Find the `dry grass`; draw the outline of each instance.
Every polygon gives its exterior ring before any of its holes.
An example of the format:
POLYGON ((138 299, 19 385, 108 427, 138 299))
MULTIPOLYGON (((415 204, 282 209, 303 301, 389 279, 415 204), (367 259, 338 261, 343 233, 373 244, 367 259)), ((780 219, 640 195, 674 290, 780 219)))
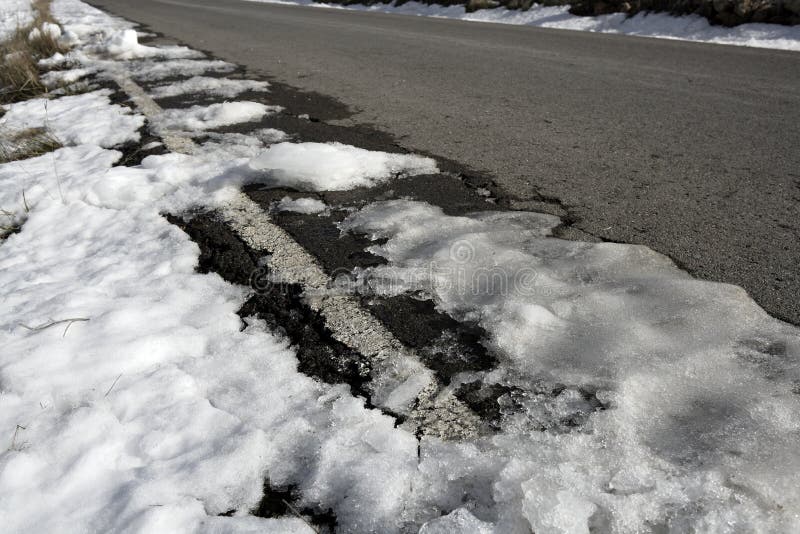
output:
POLYGON ((52 56, 55 52, 65 52, 64 48, 50 32, 43 30, 45 23, 54 24, 55 22, 50 11, 50 0, 35 0, 33 4, 34 10, 34 20, 30 25, 18 28, 12 37, 0 45, 0 104, 15 102, 38 96, 46 93, 47 89, 39 78, 38 60, 52 56))
POLYGON ((23 189, 22 196, 22 206, 23 210, 20 212, 10 212, 0 208, 0 241, 6 238, 13 233, 19 232, 22 226, 27 219, 30 210, 23 189))
POLYGON ((25 130, 19 131, 4 135, 0 131, 0 164, 35 157, 55 150, 63 146, 54 135, 45 128, 30 128, 25 130))

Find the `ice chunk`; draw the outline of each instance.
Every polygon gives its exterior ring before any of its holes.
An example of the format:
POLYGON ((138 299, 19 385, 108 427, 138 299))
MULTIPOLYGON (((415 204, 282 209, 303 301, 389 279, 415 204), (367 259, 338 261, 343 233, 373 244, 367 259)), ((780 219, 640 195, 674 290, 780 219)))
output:
POLYGON ((495 531, 492 525, 476 518, 467 510, 463 508, 459 508, 449 514, 438 519, 427 522, 419 529, 419 534, 451 534, 455 533, 464 534, 493 534, 495 531))
POLYGON ((287 211, 306 214, 314 214, 324 212, 328 207, 323 201, 313 198, 301 198, 293 199, 288 196, 284 196, 279 202, 275 203, 274 208, 277 211, 287 211))

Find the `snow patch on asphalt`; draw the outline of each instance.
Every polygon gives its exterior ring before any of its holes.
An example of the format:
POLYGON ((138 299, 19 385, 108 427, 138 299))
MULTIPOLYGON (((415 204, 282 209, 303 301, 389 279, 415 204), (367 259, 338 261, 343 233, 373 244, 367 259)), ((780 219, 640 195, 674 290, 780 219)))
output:
MULTIPOLYGON (((447 442, 426 433, 419 439, 378 410, 369 409, 344 386, 327 386, 298 373, 294 350, 255 319, 243 326, 236 312, 248 294, 214 274, 197 274, 198 247, 160 213, 216 209, 269 264, 322 292, 308 297, 349 346, 378 357, 374 402, 415 417, 413 404, 434 374, 393 338, 381 334, 379 322, 360 306, 360 296, 325 294, 330 277, 297 257, 308 254, 275 225, 264 231, 256 224, 270 217, 240 193, 240 185, 264 177, 276 184, 315 190, 367 186, 396 176, 437 172, 433 159, 315 143, 267 145, 280 134, 266 129, 254 140, 240 134, 209 134, 195 153, 146 157, 138 167, 111 167, 121 154, 102 147, 96 138, 32 159, 0 165, 0 206, 26 219, 19 232, 0 243, 0 429, 6 429, 9 445, 0 455, 0 511, 7 531, 248 532, 308 532, 302 520, 247 517, 260 498, 265 477, 275 487, 298 486, 301 506, 334 511, 341 532, 485 532, 504 533, 669 530, 726 531, 732 524, 747 530, 798 532, 798 360, 798 331, 768 317, 738 288, 692 280, 662 257, 643 247, 566 242, 547 237, 559 219, 544 214, 488 212, 454 218, 420 202, 400 201, 371 205, 347 219, 341 228, 388 240, 371 249, 391 262, 361 276, 381 295, 416 289, 432 296, 442 310, 485 327, 503 360, 497 369, 457 376, 438 398, 415 406, 424 411, 454 407, 457 387, 475 380, 509 387, 496 401, 501 416, 499 433, 447 442)), ((94 44, 129 25, 74 0, 55 0, 54 9, 76 21, 64 31, 94 44)), ((144 72, 164 64, 148 59, 113 62, 84 53, 81 65, 144 72)), ((85 101, 84 115, 95 118, 114 107, 107 101, 85 101)), ((468 415, 454 410, 442 426, 462 425, 468 415)), ((185 67, 203 72, 203 61, 169 60, 185 67)))
POLYGON ((165 130, 180 131, 202 131, 245 122, 257 121, 266 115, 279 112, 282 108, 278 106, 270 106, 255 102, 224 102, 212 104, 208 106, 195 106, 185 109, 169 109, 164 111, 158 121, 158 127, 165 130))
POLYGON ((461 217, 443 215, 442 209, 420 202, 399 200, 373 203, 345 219, 341 228, 387 241, 367 249, 391 263, 369 269, 362 277, 380 294, 419 290, 432 296, 440 308, 457 318, 475 320, 491 334, 491 341, 506 357, 506 367, 491 378, 525 390, 537 382, 588 385, 609 409, 589 414, 586 430, 567 433, 534 432, 550 420, 568 417, 582 399, 564 390, 560 405, 534 396, 518 401, 523 409, 505 419, 499 450, 514 443, 506 470, 516 470, 514 486, 505 476, 495 482, 494 500, 505 490, 516 492, 523 513, 536 532, 586 532, 599 516, 610 531, 638 531, 658 523, 682 530, 723 531, 729 523, 749 530, 796 531, 800 526, 800 458, 797 454, 800 405, 800 331, 765 314, 740 287, 696 280, 676 268, 669 259, 643 246, 563 241, 548 236, 559 219, 541 214, 513 212, 483 212, 461 217))
POLYGON ((285 211, 306 214, 316 214, 325 212, 329 207, 321 200, 313 198, 301 198, 293 199, 289 196, 285 196, 279 201, 274 204, 273 208, 277 211, 285 211))
POLYGON ((407 176, 439 173, 434 159, 414 155, 394 154, 366 150, 335 142, 333 143, 281 143, 273 145, 262 154, 250 161, 250 167, 264 174, 263 178, 269 185, 293 187, 308 191, 344 190, 359 187, 368 187, 397 176, 407 176))
POLYGON ((162 98, 190 94, 211 94, 225 98, 233 98, 244 92, 251 91, 267 91, 269 86, 267 82, 251 80, 245 80, 209 77, 205 76, 195 76, 191 78, 158 86, 151 89, 150 93, 153 98, 162 98))
POLYGON ((133 62, 127 68, 128 73, 138 81, 150 82, 175 77, 200 75, 211 72, 222 73, 232 72, 236 68, 233 64, 220 60, 198 59, 194 60, 184 59, 175 59, 166 61, 143 61, 133 62))
POLYGON ((75 69, 55 70, 46 72, 40 76, 42 83, 48 88, 53 89, 62 86, 67 86, 81 80, 86 77, 98 72, 97 68, 73 68, 75 69))
POLYGON ((203 57, 203 53, 181 46, 170 46, 152 47, 139 44, 137 33, 134 29, 124 29, 114 33, 102 44, 95 48, 95 52, 104 54, 114 59, 123 60, 149 58, 164 58, 179 59, 203 57))
POLYGON ((6 113, 0 120, 0 129, 11 134, 32 128, 44 128, 64 145, 92 144, 103 147, 111 147, 140 140, 138 129, 144 125, 144 118, 131 112, 127 107, 111 104, 109 98, 111 90, 101 90, 94 92, 51 99, 39 98, 2 106, 6 113))
POLYGON ((624 13, 596 16, 577 16, 569 13, 569 6, 546 6, 535 3, 528 11, 512 10, 500 7, 467 13, 463 5, 445 6, 410 1, 398 6, 383 4, 345 6, 319 3, 308 0, 249 0, 257 2, 314 6, 321 8, 366 11, 506 24, 617 34, 754 47, 800 51, 800 26, 789 26, 761 23, 748 23, 731 28, 711 25, 706 18, 696 15, 675 16, 665 13, 639 13, 631 17, 624 13))

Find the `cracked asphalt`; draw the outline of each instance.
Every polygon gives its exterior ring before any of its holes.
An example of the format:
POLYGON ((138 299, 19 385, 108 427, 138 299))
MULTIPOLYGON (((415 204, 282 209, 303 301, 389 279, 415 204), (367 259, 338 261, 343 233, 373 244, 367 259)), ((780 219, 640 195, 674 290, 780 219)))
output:
POLYGON ((336 108, 331 122, 342 125, 370 124, 394 137, 405 148, 446 157, 492 177, 512 206, 535 209, 558 202, 575 228, 604 240, 644 244, 667 255, 698 277, 741 285, 772 315, 800 325, 800 53, 598 34, 226 0, 92 0, 95 5, 291 86, 332 96, 350 109, 349 115, 336 108))

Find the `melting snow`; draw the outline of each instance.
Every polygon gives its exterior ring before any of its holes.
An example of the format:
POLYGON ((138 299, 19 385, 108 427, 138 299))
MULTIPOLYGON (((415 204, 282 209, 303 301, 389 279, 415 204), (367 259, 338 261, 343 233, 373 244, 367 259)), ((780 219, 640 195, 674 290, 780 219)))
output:
MULTIPOLYGON (((258 503, 266 476, 277 487, 296 484, 303 505, 334 510, 341 532, 453 532, 500 533, 672 530, 798 532, 800 507, 798 331, 767 316, 737 287, 694 280, 656 253, 639 246, 566 242, 547 236, 559 220, 544 214, 484 212, 456 218, 422 202, 396 201, 372 204, 345 220, 341 228, 387 240, 371 248, 390 262, 362 274, 378 293, 423 290, 452 316, 481 323, 502 359, 498 369, 453 377, 452 388, 477 380, 508 388, 497 400, 502 417, 499 433, 459 443, 414 436, 340 386, 327 386, 299 373, 293 349, 252 319, 243 331, 236 312, 246 295, 214 274, 197 274, 198 247, 160 213, 221 206, 257 175, 279 185, 316 190, 369 186, 396 175, 438 172, 434 160, 417 156, 372 152, 334 143, 268 144, 283 137, 269 129, 250 140, 239 134, 212 134, 199 155, 149 156, 137 167, 112 167, 120 153, 102 148, 129 140, 144 119, 109 101, 103 91, 48 101, 10 105, 4 124, 48 125, 69 146, 37 158, 0 165, 0 207, 26 219, 20 232, 0 243, 0 429, 7 431, 8 447, 0 453, 0 515, 8 532, 308 532, 301 519, 263 519, 245 515, 258 503), (90 319, 36 331, 24 328, 67 318, 90 319)), ((54 12, 65 24, 65 34, 90 43, 132 26, 74 0, 55 0, 54 12)), ((195 75, 209 68, 233 69, 229 63, 178 59, 159 64, 147 59, 124 62, 141 76, 195 75)), ((215 120, 249 116, 237 102, 233 108, 195 108, 189 119, 207 128, 215 120)), ((320 208, 312 199, 296 199, 294 208, 320 208)), ((101 64, 86 56, 84 68, 101 64)), ((246 106, 258 118, 267 111, 246 106)))
POLYGON ((233 71, 236 67, 232 64, 221 60, 205 60, 173 59, 166 61, 143 61, 135 62, 128 67, 128 72, 133 78, 143 81, 155 81, 178 76, 192 76, 212 72, 224 73, 233 71))
MULTIPOLYGON (((368 250, 391 261, 364 274, 378 292, 425 291, 450 315, 478 321, 490 334, 492 345, 506 357, 502 370, 493 372, 491 379, 529 392, 532 384, 571 384, 591 390, 608 409, 600 412, 580 408, 581 398, 564 389, 554 404, 535 394, 519 400, 520 411, 511 411, 495 444, 509 461, 494 483, 493 498, 498 505, 512 494, 536 532, 588 532, 592 525, 602 524, 605 531, 638 531, 660 523, 676 530, 718 531, 733 523, 748 530, 795 531, 800 527, 800 457, 797 453, 800 405, 800 331, 765 314, 740 287, 696 280, 676 268, 669 259, 639 245, 569 242, 547 236, 558 219, 543 214, 487 212, 461 217, 443 215, 440 208, 416 201, 375 202, 344 220, 341 228, 388 240, 368 250), (579 409, 586 417, 583 431, 542 432, 579 409)), ((507 532, 508 519, 501 516, 499 532, 507 532)))
POLYGON ((266 91, 270 85, 266 82, 251 80, 245 80, 199 76, 195 76, 186 80, 166 84, 152 88, 149 93, 155 98, 162 98, 188 94, 208 93, 226 98, 233 98, 246 91, 266 91))
POLYGON ((196 106, 186 109, 173 109, 165 110, 158 123, 159 128, 170 130, 197 131, 212 129, 234 124, 260 120, 264 115, 278 113, 282 108, 278 106, 270 106, 255 102, 248 102, 228 102, 212 104, 208 106, 196 106))
POLYGON ((370 186, 387 180, 398 175, 408 175, 431 174, 439 172, 433 159, 413 155, 393 154, 366 150, 339 143, 280 143, 274 145, 249 163, 252 168, 265 174, 265 179, 272 185, 287 186, 314 191, 351 189, 357 187, 370 186))
POLYGON ((51 99, 38 98, 3 106, 7 113, 0 119, 0 128, 10 132, 17 132, 31 128, 45 128, 63 144, 92 144, 104 147, 111 147, 139 139, 138 129, 144 124, 144 118, 139 115, 134 115, 128 107, 111 104, 109 98, 111 90, 101 90, 94 92, 51 99))
POLYGON ((137 32, 132 29, 123 29, 113 34, 101 45, 95 48, 95 52, 103 53, 115 59, 127 59, 150 58, 156 57, 177 59, 184 58, 192 58, 203 57, 203 53, 181 46, 173 46, 151 47, 142 45, 138 43, 138 39, 137 32))

